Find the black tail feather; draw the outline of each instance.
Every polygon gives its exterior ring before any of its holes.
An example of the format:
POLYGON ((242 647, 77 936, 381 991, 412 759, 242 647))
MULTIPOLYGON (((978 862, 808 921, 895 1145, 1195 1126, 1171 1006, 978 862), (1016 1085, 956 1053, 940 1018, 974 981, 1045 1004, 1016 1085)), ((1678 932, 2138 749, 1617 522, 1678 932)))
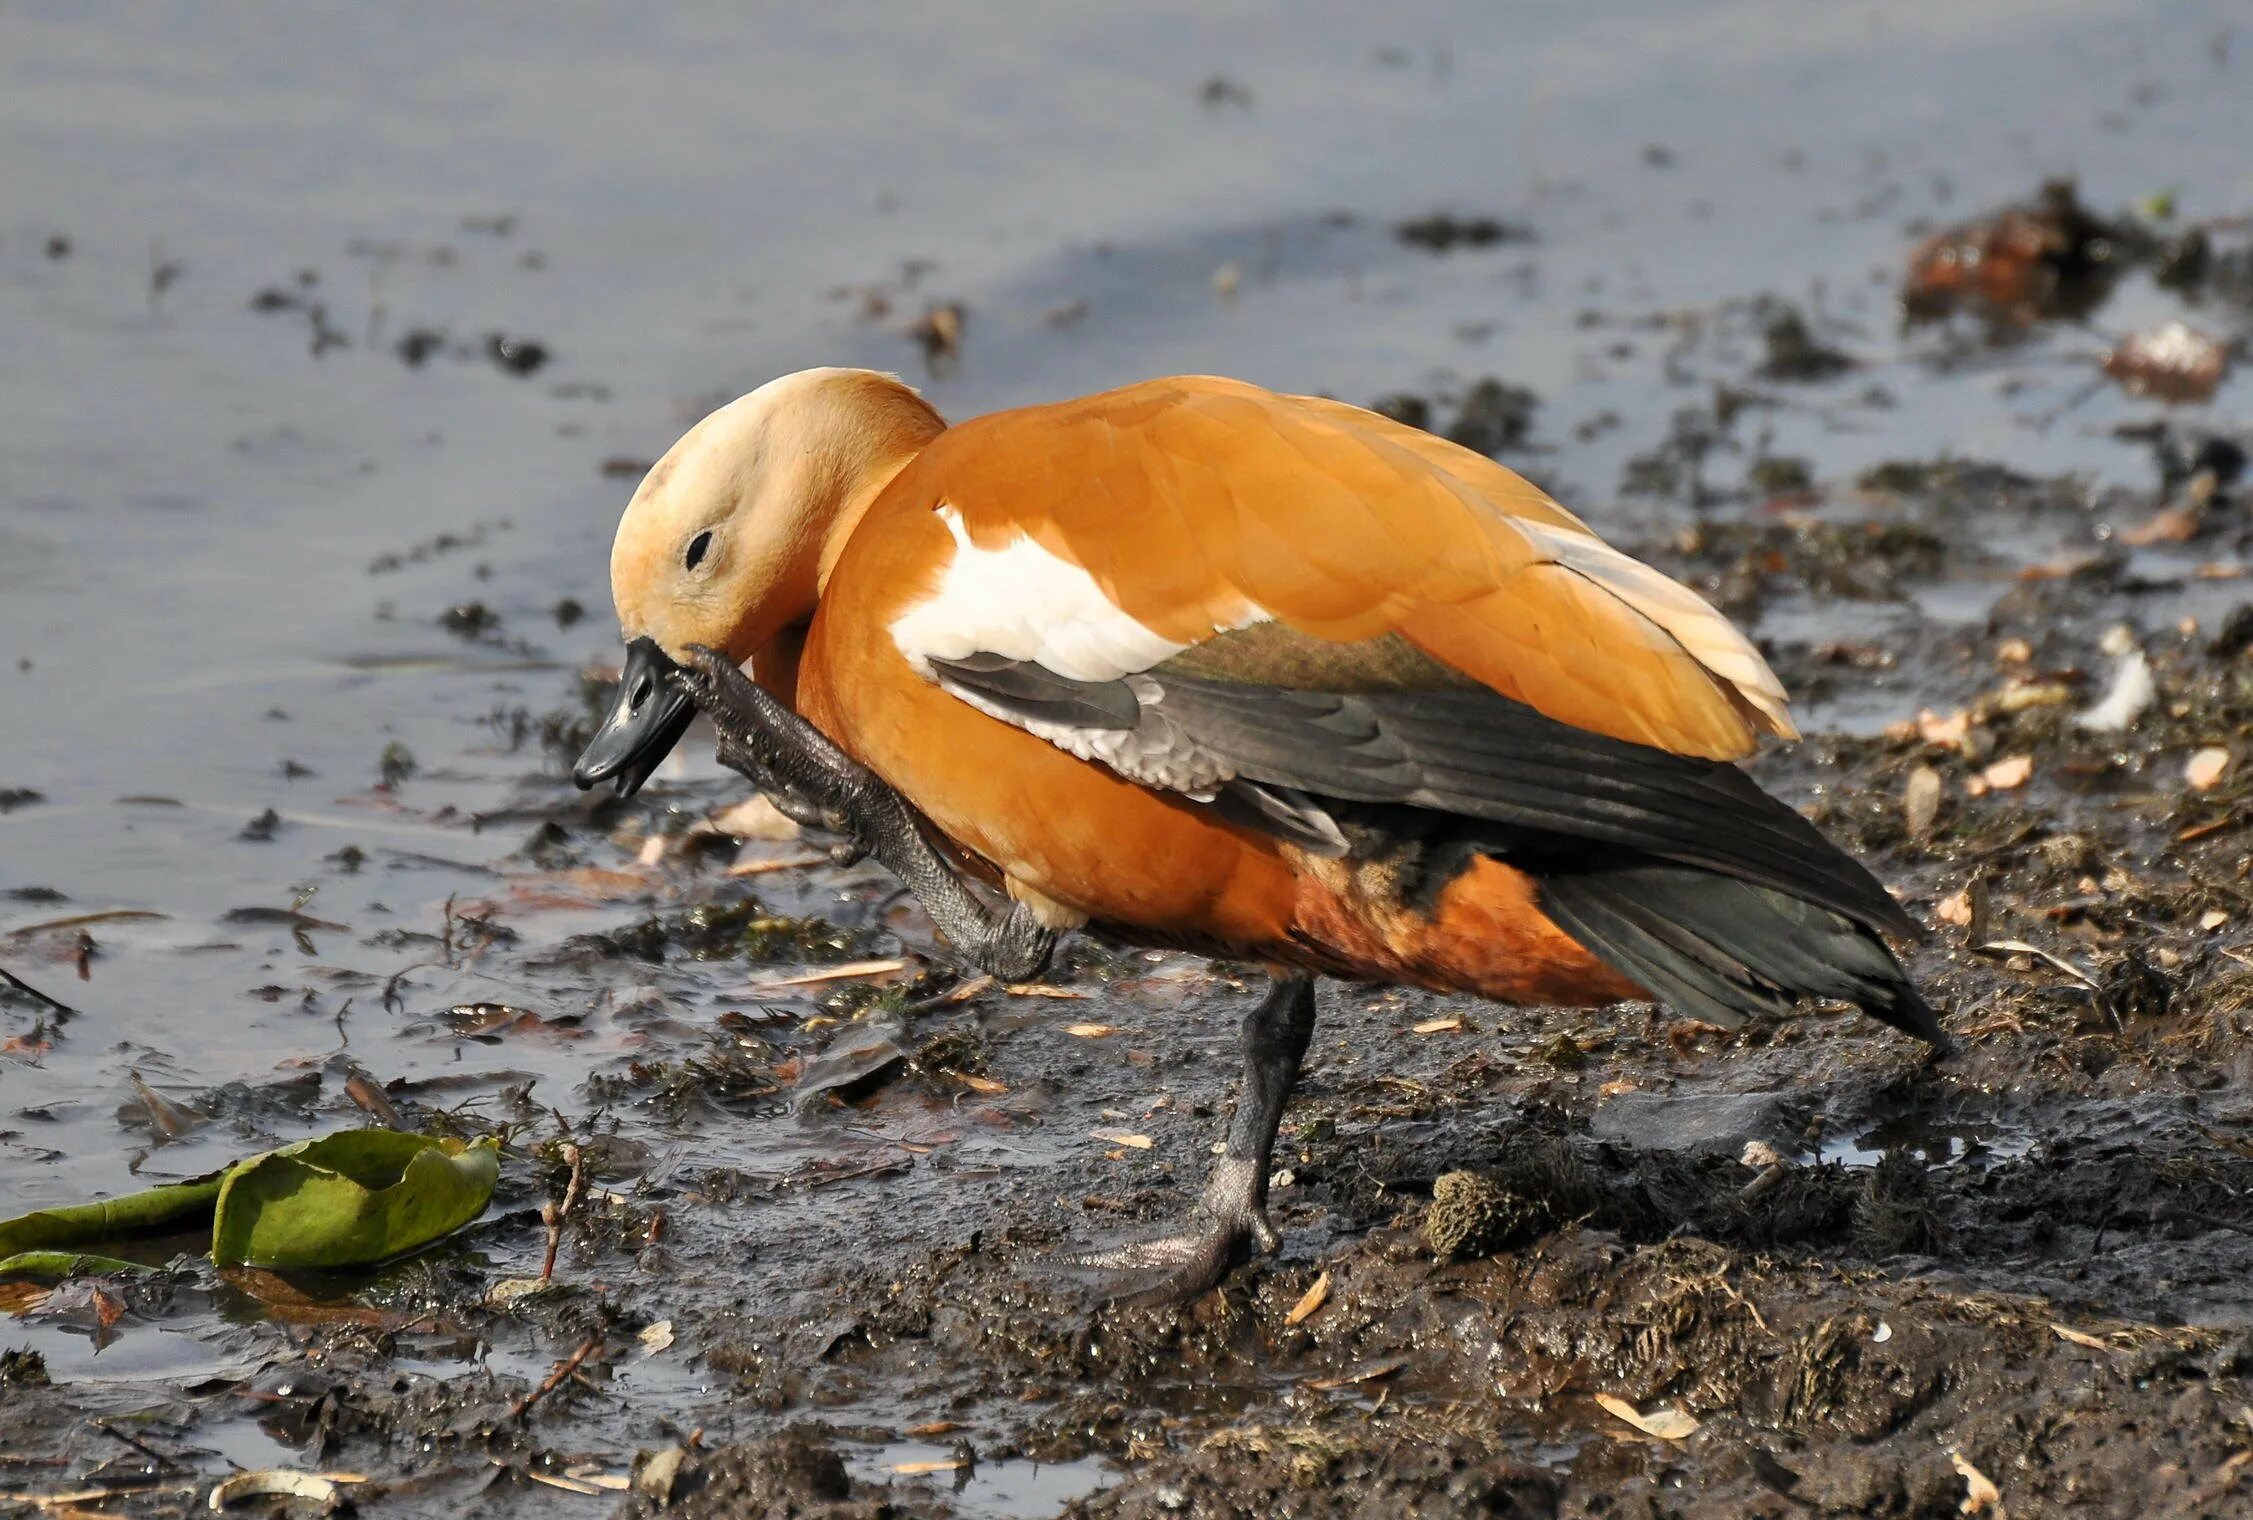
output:
POLYGON ((1544 912, 1587 949, 1682 1012, 1731 1028, 1753 1013, 1783 1014, 1803 995, 1848 1002, 1895 1028, 1947 1049, 1948 1037, 1876 929, 1836 911, 1750 882, 1668 863, 1633 858, 1537 871, 1544 912))

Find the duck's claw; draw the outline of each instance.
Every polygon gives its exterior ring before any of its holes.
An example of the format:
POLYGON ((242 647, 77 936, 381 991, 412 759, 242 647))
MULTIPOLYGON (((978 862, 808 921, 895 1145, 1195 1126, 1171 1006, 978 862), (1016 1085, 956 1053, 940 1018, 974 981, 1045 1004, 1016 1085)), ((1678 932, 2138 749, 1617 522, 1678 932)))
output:
POLYGON ((674 678, 712 722, 716 733, 716 754, 721 763, 748 778, 784 815, 803 827, 839 834, 852 843, 831 852, 849 851, 851 861, 868 854, 865 831, 852 806, 860 790, 874 783, 874 777, 756 685, 727 656, 703 646, 691 646, 690 660, 674 678))
POLYGON ((1227 1214, 1215 1212, 1208 1197, 1177 1232, 1066 1257, 1065 1265, 1114 1276, 1103 1295, 1105 1301, 1139 1308, 1184 1305, 1219 1285, 1234 1267, 1259 1255, 1273 1254, 1281 1239, 1261 1208, 1237 1209, 1227 1214))
MULTIPOLYGON (((783 815, 804 828, 823 830, 831 829, 831 812, 813 798, 793 790, 770 773, 763 776, 749 776, 783 815)), ((731 765, 741 773, 748 774, 744 767, 731 765)))

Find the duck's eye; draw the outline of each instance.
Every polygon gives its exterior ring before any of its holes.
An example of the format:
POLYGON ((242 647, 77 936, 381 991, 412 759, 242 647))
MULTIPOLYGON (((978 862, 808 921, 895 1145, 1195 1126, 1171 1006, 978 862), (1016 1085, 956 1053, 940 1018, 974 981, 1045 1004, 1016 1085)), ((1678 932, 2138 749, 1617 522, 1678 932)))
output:
POLYGON ((702 561, 708 552, 713 534, 708 530, 697 534, 687 545, 685 556, 685 567, 693 571, 702 561))

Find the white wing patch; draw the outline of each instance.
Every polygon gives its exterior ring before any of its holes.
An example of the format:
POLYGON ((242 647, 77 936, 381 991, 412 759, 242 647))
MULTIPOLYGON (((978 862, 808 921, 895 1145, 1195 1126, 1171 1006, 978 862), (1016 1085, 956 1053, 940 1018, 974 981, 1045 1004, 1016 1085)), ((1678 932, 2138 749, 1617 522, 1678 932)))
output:
MULTIPOLYGON (((1155 632, 1118 607, 1089 574, 1021 533, 996 549, 980 548, 971 538, 958 510, 943 501, 935 510, 954 538, 954 553, 932 594, 893 619, 890 634, 912 667, 972 707, 1026 730, 1080 759, 1095 761, 1139 782, 1207 802, 1234 770, 1181 733, 1162 708, 1162 690, 1141 674, 1190 648, 1155 632), (1131 729, 1086 728, 1035 720, 1002 709, 933 668, 932 660, 961 660, 979 653, 1034 664, 1074 682, 1104 683, 1126 679, 1143 705, 1143 720, 1131 729)), ((1269 614, 1255 607, 1235 628, 1269 620, 1269 614)))
MULTIPOLYGON (((958 510, 943 502, 935 509, 955 540, 955 552, 933 595, 900 614, 889 627, 896 644, 917 672, 932 679, 931 659, 962 659, 981 652, 1038 664, 1067 679, 1101 683, 1150 669, 1190 647, 1159 635, 1119 608, 1084 569, 1056 556, 1022 533, 995 550, 975 545, 958 510)), ((1267 613, 1256 610, 1241 626, 1267 620, 1267 613)))

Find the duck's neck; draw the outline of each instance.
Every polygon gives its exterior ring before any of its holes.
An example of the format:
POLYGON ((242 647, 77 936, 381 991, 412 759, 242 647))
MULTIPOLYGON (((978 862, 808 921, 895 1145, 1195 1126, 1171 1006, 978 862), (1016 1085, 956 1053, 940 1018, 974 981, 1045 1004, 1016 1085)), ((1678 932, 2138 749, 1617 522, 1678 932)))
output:
POLYGON ((883 491, 945 425, 934 413, 932 421, 935 425, 903 452, 871 463, 844 496, 823 542, 817 565, 816 596, 825 591, 836 561, 869 508, 883 491))
POLYGON ((883 489, 947 426, 919 395, 892 376, 864 370, 819 370, 786 377, 753 394, 759 405, 736 429, 736 450, 762 461, 765 494, 747 509, 738 495, 737 511, 749 511, 753 542, 762 552, 745 573, 736 621, 723 646, 738 659, 747 657, 781 630, 810 620, 846 543, 883 489))

